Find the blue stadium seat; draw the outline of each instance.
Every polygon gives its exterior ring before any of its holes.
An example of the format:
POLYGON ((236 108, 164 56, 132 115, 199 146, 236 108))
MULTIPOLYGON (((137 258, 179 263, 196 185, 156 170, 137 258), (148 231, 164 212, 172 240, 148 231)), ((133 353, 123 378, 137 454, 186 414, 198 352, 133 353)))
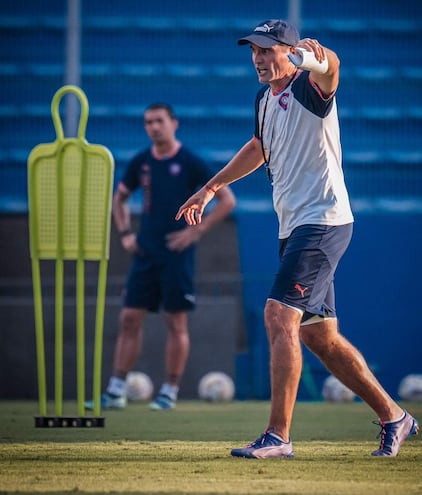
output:
MULTIPOLYGON (((254 96, 259 87, 247 47, 238 47, 236 41, 262 19, 262 3, 237 0, 141 2, 137 0, 110 2, 90 1, 82 2, 81 86, 88 96, 90 107, 87 135, 88 141, 109 146, 116 160, 116 182, 128 160, 147 143, 142 128, 142 112, 152 101, 168 101, 173 104, 181 122, 179 137, 204 157, 216 169, 222 166, 252 134, 254 96)), ((329 15, 315 1, 302 2, 302 33, 334 48, 340 56, 342 75, 338 95, 345 172, 355 210, 360 217, 357 228, 369 246, 374 225, 370 216, 377 214, 376 242, 396 243, 401 251, 419 249, 421 242, 399 245, 410 230, 417 231, 420 224, 422 180, 422 149, 420 143, 422 132, 422 58, 419 50, 422 39, 422 1, 415 0, 403 2, 376 0, 363 4, 354 0, 331 3, 329 15), (390 215, 406 210, 405 221, 390 223, 390 215)), ((0 104, 0 212, 27 212, 26 161, 30 150, 39 142, 50 142, 56 139, 50 113, 51 98, 65 80, 65 2, 45 0, 41 2, 3 2, 0 18, 0 86, 2 97, 0 104)), ((245 397, 265 398, 269 397, 268 368, 268 350, 262 319, 262 310, 277 262, 276 223, 271 200, 271 187, 262 168, 232 186, 238 198, 235 214, 238 228, 248 346, 239 353, 237 386, 245 397)), ((315 398, 315 389, 325 373, 312 357, 305 354, 308 376, 300 393, 304 398, 315 398)), ((348 279, 340 274, 339 286, 346 294, 341 300, 347 330, 361 324, 361 312, 347 306, 348 279)), ((345 263, 347 276, 358 271, 384 277, 385 287, 389 284, 389 275, 368 265, 356 267, 347 257, 345 263)), ((400 325, 399 308, 391 316, 381 309, 365 307, 374 313, 374 321, 389 317, 400 325)), ((268 17, 287 17, 287 3, 269 8, 268 17)), ((412 363, 411 346, 405 346, 402 358, 407 364, 412 363)), ((383 266, 398 270, 397 264, 386 259, 383 266)), ((379 333, 373 333, 372 349, 376 347, 379 333)), ((367 339, 365 334, 358 345, 365 349, 367 339)), ((392 308, 391 293, 384 294, 392 308)), ((403 275, 412 277, 411 267, 403 275)), ((359 244, 354 259, 359 259, 359 244)))

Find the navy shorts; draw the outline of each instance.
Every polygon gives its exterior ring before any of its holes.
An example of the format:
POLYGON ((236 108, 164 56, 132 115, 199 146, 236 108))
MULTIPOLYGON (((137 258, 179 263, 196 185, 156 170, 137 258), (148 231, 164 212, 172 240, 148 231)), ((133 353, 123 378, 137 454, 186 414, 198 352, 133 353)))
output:
POLYGON ((334 285, 334 273, 341 258, 348 246, 352 237, 353 223, 340 226, 306 225, 296 227, 288 238, 280 240, 280 247, 279 252, 280 264, 269 298, 304 311, 302 322, 314 315, 336 317, 334 285))
POLYGON ((146 309, 151 312, 158 312, 161 308, 168 312, 188 311, 195 309, 195 298, 193 285, 194 265, 194 256, 192 248, 181 252, 170 252, 164 256, 156 257, 141 255, 134 255, 131 268, 128 275, 124 297, 124 306, 126 307, 146 309))

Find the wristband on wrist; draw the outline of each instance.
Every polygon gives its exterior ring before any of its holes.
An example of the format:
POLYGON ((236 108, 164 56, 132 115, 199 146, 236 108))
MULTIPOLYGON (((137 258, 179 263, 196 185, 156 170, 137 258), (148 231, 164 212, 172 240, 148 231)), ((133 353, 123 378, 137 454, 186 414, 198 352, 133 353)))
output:
POLYGON ((296 53, 294 54, 289 53, 288 57, 293 64, 299 68, 307 70, 316 72, 322 74, 326 73, 328 69, 328 61, 326 57, 321 63, 316 59, 315 54, 302 48, 296 48, 296 53))
POLYGON ((122 238, 130 234, 132 234, 132 232, 129 228, 127 229, 126 229, 120 232, 119 233, 120 238, 122 238))
POLYGON ((216 192, 216 190, 215 190, 207 184, 205 184, 205 188, 215 194, 216 192))

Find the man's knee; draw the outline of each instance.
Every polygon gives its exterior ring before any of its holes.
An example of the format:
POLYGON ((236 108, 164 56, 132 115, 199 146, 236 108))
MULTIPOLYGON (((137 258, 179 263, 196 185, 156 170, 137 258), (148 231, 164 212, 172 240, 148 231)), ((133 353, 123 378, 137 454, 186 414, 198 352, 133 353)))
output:
POLYGON ((312 351, 318 354, 329 352, 330 347, 334 344, 338 336, 338 331, 337 318, 324 318, 317 322, 307 325, 302 325, 300 328, 300 337, 304 344, 312 351))
POLYGON ((168 330, 173 336, 178 337, 185 338, 189 335, 188 322, 188 317, 186 312, 182 311, 182 312, 171 313, 167 312, 165 314, 165 319, 168 330))
POLYGON ((134 308, 128 308, 126 307, 121 310, 119 318, 119 331, 127 333, 139 332, 141 328, 142 314, 142 310, 134 308))
POLYGON ((269 338, 274 338, 281 333, 289 333, 297 336, 299 326, 302 314, 298 309, 290 307, 272 299, 268 299, 264 309, 264 322, 269 338))

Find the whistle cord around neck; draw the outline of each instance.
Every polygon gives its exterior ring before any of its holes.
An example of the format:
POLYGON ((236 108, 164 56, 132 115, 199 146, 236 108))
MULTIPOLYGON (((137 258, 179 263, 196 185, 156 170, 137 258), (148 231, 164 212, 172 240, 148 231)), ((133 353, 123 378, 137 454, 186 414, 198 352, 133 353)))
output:
MULTIPOLYGON (((263 134, 267 109, 268 102, 271 91, 272 93, 271 85, 268 89, 266 97, 260 129, 260 138, 261 149, 269 181, 272 182, 272 175, 269 166, 270 166, 272 149, 272 144, 274 136, 274 125, 271 133, 271 137, 268 150, 268 159, 266 159, 266 155, 263 140, 263 134)), ((297 73, 297 69, 292 75, 283 90, 280 90, 279 93, 286 90, 290 85, 294 79, 297 73)))
POLYGON ((263 134, 266 116, 267 112, 267 108, 269 96, 271 92, 271 87, 269 87, 266 97, 260 129, 260 138, 261 149, 268 178, 271 182, 271 174, 269 166, 271 160, 272 142, 274 133, 272 133, 269 147, 268 152, 268 159, 267 159, 264 146, 263 139, 263 134))

